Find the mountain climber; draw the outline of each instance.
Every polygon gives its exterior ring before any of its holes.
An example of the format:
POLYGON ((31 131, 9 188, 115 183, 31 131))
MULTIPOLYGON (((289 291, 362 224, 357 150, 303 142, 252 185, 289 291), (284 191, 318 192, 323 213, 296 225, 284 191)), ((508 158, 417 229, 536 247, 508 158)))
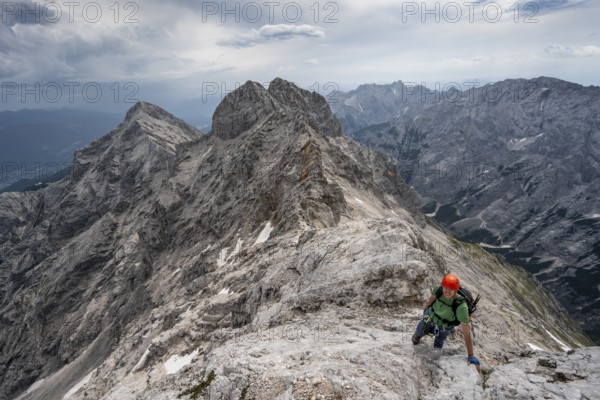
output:
POLYGON ((462 330, 468 357, 466 363, 475 365, 479 372, 480 361, 474 356, 470 322, 469 310, 467 304, 458 293, 460 286, 460 282, 457 276, 453 274, 447 274, 442 280, 441 285, 436 285, 432 290, 432 295, 425 304, 423 318, 418 324, 412 337, 412 341, 414 345, 418 344, 423 336, 427 334, 432 334, 435 336, 434 343, 434 347, 441 349, 447 337, 453 330, 455 326, 460 325, 462 330))

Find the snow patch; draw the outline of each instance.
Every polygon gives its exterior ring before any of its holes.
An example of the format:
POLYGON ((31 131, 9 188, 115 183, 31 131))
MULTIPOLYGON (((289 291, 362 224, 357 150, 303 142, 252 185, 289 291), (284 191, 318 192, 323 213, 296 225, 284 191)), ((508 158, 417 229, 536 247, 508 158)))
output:
POLYGON ((488 243, 479 242, 478 245, 485 248, 486 247, 496 249, 509 249, 513 247, 510 245, 504 245, 498 246, 487 244, 488 243))
POLYGON ((91 378, 96 369, 95 369, 91 372, 72 388, 64 395, 63 400, 66 400, 70 398, 76 393, 84 386, 86 385, 91 378))
POLYGON ((532 350, 537 351, 546 351, 541 348, 531 343, 527 343, 527 344, 532 350))
POLYGON ((217 260, 217 263, 218 267, 221 267, 225 265, 226 263, 226 259, 228 251, 229 248, 227 246, 220 251, 219 256, 217 260))
POLYGON ((238 240, 235 247, 233 251, 228 255, 229 247, 226 247, 221 250, 218 257, 217 262, 218 267, 221 267, 225 265, 231 258, 236 256, 241 250, 242 248, 243 240, 242 240, 238 238, 238 240))
POLYGON ((549 336, 556 342, 557 342, 562 349, 566 352, 572 349, 569 348, 569 347, 553 335, 546 329, 544 327, 544 329, 549 336))
POLYGON ((364 204, 364 202, 356 197, 354 197, 355 200, 362 204, 364 204))
POLYGON ((271 224, 269 220, 259 235, 254 244, 258 244, 266 242, 269 238, 273 228, 271 224))
POLYGON ((544 135, 543 131, 542 133, 539 134, 533 137, 529 137, 518 139, 510 139, 506 144, 507 148, 512 151, 517 150, 522 150, 527 146, 534 142, 538 139, 544 135))
POLYGON ((226 295, 230 293, 230 289, 228 288, 224 288, 217 294, 220 295, 226 295))
POLYGON ((208 147, 210 148, 203 154, 202 154, 200 158, 202 158, 206 156, 212 149, 212 147, 208 147))
POLYGON ((196 350, 191 353, 185 356, 181 357, 177 355, 174 355, 165 362, 164 366, 168 374, 175 374, 184 367, 191 364, 193 358, 198 355, 198 350, 196 350))

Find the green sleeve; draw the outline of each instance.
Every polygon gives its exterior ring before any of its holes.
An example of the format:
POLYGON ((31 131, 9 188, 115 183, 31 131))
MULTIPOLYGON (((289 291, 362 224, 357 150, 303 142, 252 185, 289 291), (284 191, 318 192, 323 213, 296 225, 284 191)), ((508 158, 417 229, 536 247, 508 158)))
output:
POLYGON ((436 293, 441 286, 442 285, 438 285, 434 286, 431 293, 432 293, 435 297, 436 293))
POLYGON ((465 301, 463 303, 459 305, 456 311, 456 316, 459 322, 464 323, 469 323, 470 321, 468 311, 468 307, 465 301))

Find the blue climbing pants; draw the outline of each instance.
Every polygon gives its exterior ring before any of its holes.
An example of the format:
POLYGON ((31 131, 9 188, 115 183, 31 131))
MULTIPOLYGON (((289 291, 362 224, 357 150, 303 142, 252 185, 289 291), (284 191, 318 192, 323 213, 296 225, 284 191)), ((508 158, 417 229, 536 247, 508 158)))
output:
POLYGON ((419 336, 422 337, 428 334, 432 334, 435 336, 434 343, 434 348, 442 348, 447 337, 453 331, 454 327, 450 326, 445 328, 442 326, 438 326, 434 324, 429 314, 429 309, 424 312, 423 318, 417 325, 415 333, 419 336))

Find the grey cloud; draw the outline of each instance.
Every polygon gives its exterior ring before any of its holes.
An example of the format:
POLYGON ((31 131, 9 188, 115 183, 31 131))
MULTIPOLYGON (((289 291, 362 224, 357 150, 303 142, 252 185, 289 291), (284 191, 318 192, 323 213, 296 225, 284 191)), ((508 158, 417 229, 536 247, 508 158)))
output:
POLYGON ((281 1, 221 0, 210 1, 182 0, 172 0, 171 3, 175 4, 187 13, 192 13, 196 15, 199 23, 237 25, 247 27, 258 27, 268 24, 274 25, 281 24, 293 24, 297 25, 308 24, 319 24, 326 19, 330 21, 339 17, 339 2, 332 1, 316 2, 312 0, 281 1))
POLYGON ((547 9, 558 9, 567 8, 584 5, 584 4, 588 4, 591 2, 588 0, 538 0, 538 4, 540 8, 547 9))
POLYGON ((250 47, 258 44, 282 40, 287 40, 299 37, 325 37, 324 32, 313 26, 309 25, 299 25, 280 24, 276 25, 263 25, 259 30, 253 29, 248 33, 243 35, 239 35, 231 39, 222 40, 217 43, 221 46, 232 47, 250 47))
POLYGON ((40 25, 55 23, 59 17, 57 10, 58 10, 55 6, 37 2, 29 1, 3 1, 0 10, 0 18, 1 24, 10 28, 18 24, 42 24, 40 25))
POLYGON ((527 14, 529 13, 532 18, 536 15, 543 15, 561 11, 567 9, 571 9, 583 7, 592 4, 594 0, 539 0, 537 1, 533 1, 518 3, 523 10, 523 14, 527 14))
POLYGON ((545 49, 546 54, 552 57, 556 58, 579 57, 600 56, 600 47, 595 45, 577 46, 566 46, 558 44, 554 44, 549 46, 545 49))

